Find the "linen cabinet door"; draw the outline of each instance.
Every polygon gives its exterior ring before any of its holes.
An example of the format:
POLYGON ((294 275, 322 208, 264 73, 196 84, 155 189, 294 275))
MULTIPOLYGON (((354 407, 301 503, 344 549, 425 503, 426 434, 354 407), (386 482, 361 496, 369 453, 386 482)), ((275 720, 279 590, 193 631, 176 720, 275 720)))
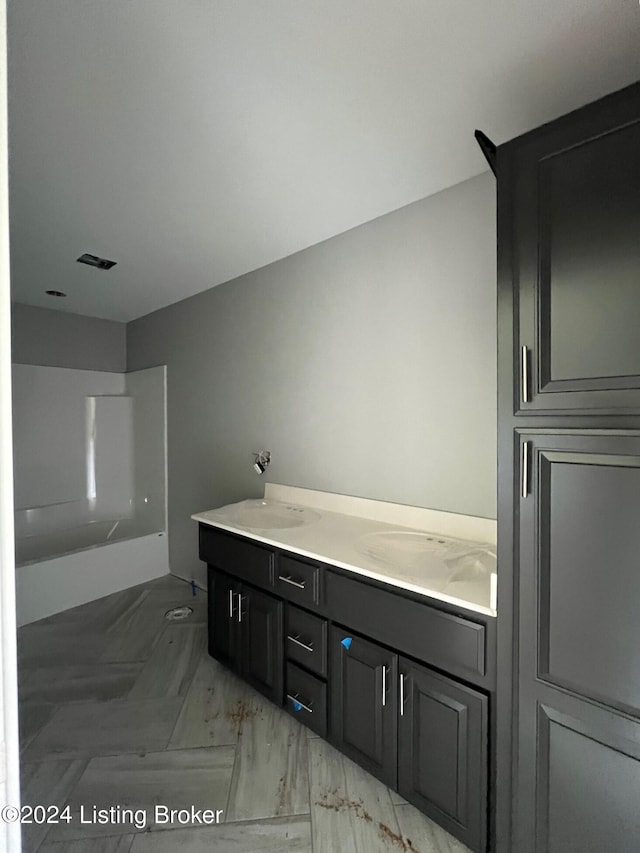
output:
POLYGON ((513 848, 521 853, 602 853, 638 850, 640 835, 640 660, 638 653, 640 585, 640 433, 604 432, 545 436, 532 432, 519 436, 522 460, 530 476, 523 478, 519 510, 519 668, 517 684, 518 717, 513 848))
POLYGON ((569 413, 640 412, 640 337, 637 332, 640 302, 640 86, 633 86, 607 99, 606 106, 599 102, 505 146, 510 169, 512 245, 500 247, 510 254, 513 280, 516 284, 519 326, 516 330, 520 413, 564 412, 569 413))
POLYGON ((240 665, 240 639, 238 627, 238 607, 240 595, 240 584, 228 575, 208 566, 208 646, 210 655, 234 670, 238 670, 240 665))
POLYGON ((488 699, 482 693, 401 657, 399 666, 398 779, 399 793, 473 850, 483 853, 487 845, 487 815, 488 699))
POLYGON ((240 595, 239 625, 241 633, 242 653, 242 675, 250 684, 276 704, 283 705, 283 602, 248 585, 243 585, 240 595))
POLYGON ((390 787, 396 787, 397 777, 397 655, 385 648, 335 625, 331 628, 330 651, 330 734, 332 742, 343 752, 390 787))

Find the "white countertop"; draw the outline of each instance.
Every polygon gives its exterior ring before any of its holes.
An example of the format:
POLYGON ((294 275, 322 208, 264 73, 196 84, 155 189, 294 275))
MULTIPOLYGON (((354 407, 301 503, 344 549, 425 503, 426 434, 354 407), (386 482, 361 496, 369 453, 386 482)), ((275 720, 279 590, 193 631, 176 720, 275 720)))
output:
POLYGON ((191 515, 195 520, 277 548, 281 548, 382 582, 482 614, 496 616, 497 581, 493 521, 400 506, 282 486, 268 486, 265 492, 265 502, 277 510, 279 504, 303 508, 314 517, 310 524, 274 529, 262 529, 238 523, 246 509, 260 511, 260 501, 246 501, 191 515), (443 554, 428 557, 429 571, 425 569, 425 559, 407 552, 407 560, 393 560, 386 543, 396 540, 401 544, 412 541, 412 534, 421 534, 432 533, 445 537, 440 548, 443 554), (397 522, 410 517, 414 524, 425 513, 429 526, 405 526, 397 522), (393 517, 393 524, 382 521, 385 506, 391 508, 385 517, 393 517), (483 540, 458 534, 484 532, 483 540), (442 520, 437 530, 438 516, 448 516, 442 520), (340 506, 340 513, 326 507, 340 506), (379 534, 392 534, 391 540, 379 534), (364 515, 351 514, 354 509, 364 515))

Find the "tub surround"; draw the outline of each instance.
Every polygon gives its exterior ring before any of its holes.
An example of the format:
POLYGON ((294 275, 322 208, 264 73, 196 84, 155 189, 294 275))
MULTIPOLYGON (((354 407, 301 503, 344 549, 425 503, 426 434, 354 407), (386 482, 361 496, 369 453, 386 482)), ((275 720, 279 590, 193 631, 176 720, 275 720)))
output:
POLYGON ((297 526, 266 529, 251 527, 241 521, 249 518, 253 502, 247 501, 192 515, 194 520, 306 557, 318 560, 372 579, 482 614, 495 617, 497 581, 494 546, 496 534, 496 521, 419 508, 274 484, 266 484, 264 500, 275 505, 292 505, 317 514, 317 518, 297 526), (394 532, 412 534, 432 533, 462 541, 455 543, 454 554, 463 555, 467 543, 470 551, 478 554, 484 569, 472 579, 455 579, 460 573, 453 568, 449 577, 439 576, 436 582, 424 578, 419 566, 402 565, 384 556, 372 556, 370 544, 378 534, 389 534, 394 532))

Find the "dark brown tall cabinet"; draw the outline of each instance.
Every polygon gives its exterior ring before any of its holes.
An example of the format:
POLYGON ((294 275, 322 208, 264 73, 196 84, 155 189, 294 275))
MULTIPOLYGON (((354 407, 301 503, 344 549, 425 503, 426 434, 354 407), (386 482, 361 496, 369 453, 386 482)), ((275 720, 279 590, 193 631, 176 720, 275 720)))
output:
POLYGON ((497 822, 498 853, 627 853, 640 848, 640 86, 636 84, 523 136, 498 148, 499 346, 499 444, 498 751, 497 822))

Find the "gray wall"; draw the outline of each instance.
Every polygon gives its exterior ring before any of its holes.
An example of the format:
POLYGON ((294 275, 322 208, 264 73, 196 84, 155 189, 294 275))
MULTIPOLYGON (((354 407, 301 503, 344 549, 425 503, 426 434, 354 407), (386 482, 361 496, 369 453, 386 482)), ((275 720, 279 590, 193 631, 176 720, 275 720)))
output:
POLYGON ((49 309, 14 303, 12 307, 12 359, 14 363, 103 371, 122 372, 126 370, 126 324, 49 309))
POLYGON ((128 370, 166 363, 168 367, 168 458, 170 563, 173 573, 201 578, 192 513, 262 493, 263 482, 252 470, 251 450, 270 449, 273 461, 267 475, 274 482, 495 518, 496 464, 495 182, 489 172, 323 243, 128 324, 128 370))

